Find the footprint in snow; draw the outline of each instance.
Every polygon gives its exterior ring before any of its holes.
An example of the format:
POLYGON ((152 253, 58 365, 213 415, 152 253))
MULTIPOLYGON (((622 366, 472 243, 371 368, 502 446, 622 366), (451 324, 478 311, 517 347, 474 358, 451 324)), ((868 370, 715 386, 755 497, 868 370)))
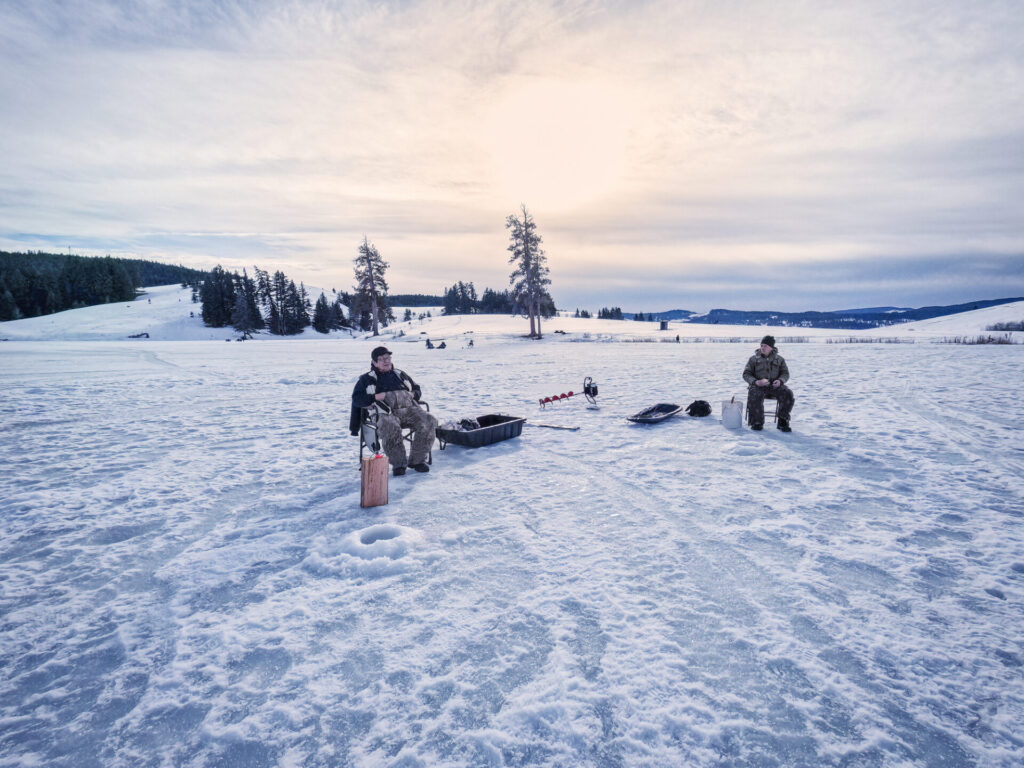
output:
POLYGON ((763 451, 759 448, 754 446, 737 446, 731 453, 737 456, 754 456, 759 454, 763 451))

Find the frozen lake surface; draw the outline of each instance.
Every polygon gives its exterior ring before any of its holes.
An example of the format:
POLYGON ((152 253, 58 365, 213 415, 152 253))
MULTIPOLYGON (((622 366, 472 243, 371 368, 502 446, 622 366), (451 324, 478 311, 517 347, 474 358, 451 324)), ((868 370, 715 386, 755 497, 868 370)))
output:
POLYGON ((573 433, 527 425, 520 438, 475 450, 435 447, 432 472, 390 479, 390 506, 360 509, 356 441, 347 432, 350 391, 374 344, 368 341, 164 342, 10 342, 0 345, 0 665, 0 766, 659 766, 1018 766, 1024 763, 1024 454, 1020 405, 1021 347, 813 343, 782 345, 797 399, 792 434, 724 429, 719 401, 745 390, 740 374, 751 344, 534 343, 479 341, 437 352, 395 341, 395 364, 415 377, 440 420, 501 412, 581 429, 573 433), (713 402, 712 417, 633 426, 624 417, 658 401, 685 404, 699 398, 713 402), (540 411, 537 398, 579 388, 586 375, 600 384, 599 411, 577 398, 540 411))

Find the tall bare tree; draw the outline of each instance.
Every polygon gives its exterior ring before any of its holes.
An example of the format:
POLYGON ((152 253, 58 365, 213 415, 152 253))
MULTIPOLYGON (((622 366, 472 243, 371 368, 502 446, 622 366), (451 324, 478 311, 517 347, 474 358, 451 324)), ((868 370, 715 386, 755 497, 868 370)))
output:
POLYGON ((541 325, 541 314, 552 301, 546 287, 551 284, 545 252, 539 247, 542 241, 533 218, 523 203, 520 210, 521 216, 509 215, 506 221, 506 229, 510 230, 510 242, 507 249, 511 254, 509 261, 514 267, 510 277, 511 291, 517 307, 525 311, 530 321, 530 338, 542 338, 541 325))
POLYGON ((354 260, 356 284, 354 288, 356 294, 368 303, 372 326, 372 332, 374 336, 379 335, 379 322, 380 310, 383 305, 383 301, 387 294, 388 286, 384 276, 389 264, 385 262, 374 245, 369 243, 364 235, 364 241, 359 247, 359 254, 354 260))

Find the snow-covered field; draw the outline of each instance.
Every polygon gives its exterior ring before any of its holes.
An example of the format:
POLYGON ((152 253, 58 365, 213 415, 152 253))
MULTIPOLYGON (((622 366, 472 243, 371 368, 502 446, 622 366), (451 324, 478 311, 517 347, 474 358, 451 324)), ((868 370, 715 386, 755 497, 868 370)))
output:
MULTIPOLYGON (((404 327, 407 337, 387 341, 441 419, 504 412, 530 419, 520 438, 478 449, 435 449, 431 473, 391 479, 389 506, 360 509, 357 441, 347 433, 349 394, 376 341, 338 337, 247 342, 156 340, 205 333, 169 288, 134 303, 52 315, 50 335, 31 330, 47 317, 0 326, 0 462, 0 766, 832 766, 1018 766, 1024 763, 1024 455, 1019 391, 1024 345, 825 344, 820 334, 778 330, 813 340, 780 346, 793 374, 794 432, 727 430, 720 421, 720 401, 744 392, 740 373, 752 343, 626 343, 631 322, 552 320, 543 342, 519 340, 525 320, 441 317, 404 327), (713 416, 639 427, 623 419, 646 405, 711 400, 713 416), (599 384, 598 411, 575 398, 540 411, 537 398, 579 388, 587 375, 599 384), (447 350, 425 350, 420 330, 449 341, 447 350), (120 337, 148 329, 150 341, 66 340, 120 337), (88 333, 74 322, 75 313, 91 313, 88 333), (573 432, 539 428, 537 422, 581 427, 573 432)), ((929 336, 974 335, 992 318, 946 318, 929 336)), ((764 329, 733 328, 715 334, 756 339, 764 329)))

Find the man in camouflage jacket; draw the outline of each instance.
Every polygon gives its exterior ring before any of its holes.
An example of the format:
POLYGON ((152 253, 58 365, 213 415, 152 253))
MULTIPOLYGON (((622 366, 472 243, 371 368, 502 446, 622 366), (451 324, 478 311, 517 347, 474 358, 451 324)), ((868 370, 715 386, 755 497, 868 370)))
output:
POLYGON ((420 406, 421 389, 404 371, 393 369, 391 352, 384 347, 376 347, 371 354, 371 370, 360 377, 353 390, 350 429, 352 435, 359 435, 362 419, 362 409, 375 405, 378 435, 396 476, 405 474, 407 465, 419 472, 428 472, 427 456, 435 438, 437 420, 420 406), (405 427, 413 428, 413 439, 408 461, 401 431, 405 427))
POLYGON ((749 385, 747 399, 748 417, 752 429, 758 431, 763 428, 764 418, 764 410, 763 403, 765 398, 776 399, 778 403, 777 417, 777 428, 784 432, 790 432, 790 414, 795 401, 794 393, 785 385, 789 378, 789 371, 786 362, 778 353, 773 336, 767 335, 762 339, 759 349, 749 359, 743 372, 743 378, 749 385))

